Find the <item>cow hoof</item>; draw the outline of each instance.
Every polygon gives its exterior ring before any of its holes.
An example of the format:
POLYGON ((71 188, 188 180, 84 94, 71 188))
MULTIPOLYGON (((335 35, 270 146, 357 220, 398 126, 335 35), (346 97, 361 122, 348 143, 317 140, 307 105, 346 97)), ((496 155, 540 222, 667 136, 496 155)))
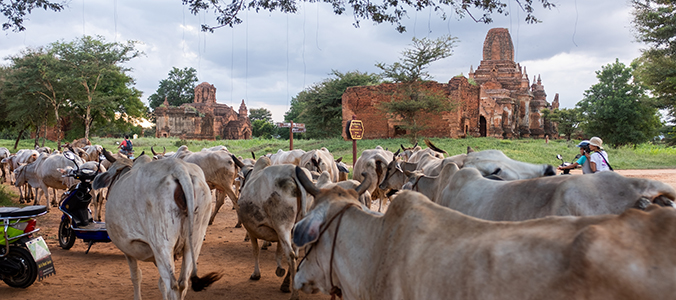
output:
POLYGON ((285 293, 289 293, 291 292, 290 287, 290 278, 288 275, 284 280, 280 288, 281 291, 285 293))
POLYGON ((257 274, 253 274, 250 276, 250 280, 254 280, 257 281, 261 278, 260 274, 256 275, 257 274))
POLYGON ((279 267, 278 266, 275 272, 275 273, 277 277, 281 277, 285 275, 286 272, 285 269, 279 267))

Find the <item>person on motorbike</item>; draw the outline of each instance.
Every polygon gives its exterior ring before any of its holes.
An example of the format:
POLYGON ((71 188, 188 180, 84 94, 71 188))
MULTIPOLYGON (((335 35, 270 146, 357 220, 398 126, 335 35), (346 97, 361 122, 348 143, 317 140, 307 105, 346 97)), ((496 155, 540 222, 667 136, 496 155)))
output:
POLYGON ((589 144, 591 152, 586 154, 587 158, 590 162, 590 166, 593 173, 608 171, 612 171, 613 170, 608 161, 608 155, 603 149, 602 145, 603 141, 598 137, 592 137, 589 144))
POLYGON ((570 169, 574 169, 581 165, 583 174, 589 174, 593 173, 589 159, 586 155, 591 151, 589 145, 590 147, 590 141, 586 140, 583 140, 576 146, 580 148, 580 154, 578 159, 573 163, 567 166, 559 166, 558 168, 559 170, 570 169))
POLYGON ((120 153, 124 154, 126 156, 133 156, 134 151, 133 150, 133 145, 131 141, 130 140, 128 135, 125 135, 125 139, 122 141, 118 147, 119 149, 120 147, 120 153))

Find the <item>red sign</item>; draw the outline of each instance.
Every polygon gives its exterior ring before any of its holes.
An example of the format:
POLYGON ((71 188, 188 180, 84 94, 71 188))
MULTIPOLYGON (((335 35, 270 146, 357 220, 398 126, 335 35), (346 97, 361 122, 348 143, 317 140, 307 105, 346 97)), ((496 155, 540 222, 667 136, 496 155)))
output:
POLYGON ((348 130, 350 134, 351 139, 356 140, 361 140, 364 132, 364 129, 362 121, 358 120, 351 120, 349 126, 348 130))

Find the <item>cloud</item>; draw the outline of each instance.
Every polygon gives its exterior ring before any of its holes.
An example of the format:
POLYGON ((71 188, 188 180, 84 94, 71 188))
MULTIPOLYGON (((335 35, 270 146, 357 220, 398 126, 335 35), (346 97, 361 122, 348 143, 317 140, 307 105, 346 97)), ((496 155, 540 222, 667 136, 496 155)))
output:
POLYGON ((447 33, 460 38, 452 57, 431 64, 429 71, 436 81, 444 82, 461 73, 467 75, 471 65, 475 69, 481 63, 483 42, 490 27, 509 28, 514 44, 516 61, 527 67, 530 76, 541 74, 550 101, 559 92, 563 107, 572 107, 581 99, 583 92, 596 82, 594 71, 618 58, 626 64, 639 55, 640 44, 635 43, 631 27, 631 8, 624 1, 610 0, 566 2, 557 4, 557 8, 550 10, 537 9, 536 14, 543 22, 538 24, 524 24, 523 15, 510 0, 509 17, 494 15, 495 24, 474 23, 471 19, 458 19, 453 13, 448 20, 441 20, 436 12, 411 10, 403 21, 409 31, 400 34, 389 24, 376 25, 369 21, 361 21, 359 29, 355 27, 352 14, 334 15, 330 6, 323 3, 299 2, 298 13, 289 15, 276 12, 243 11, 240 15, 244 23, 231 28, 227 26, 209 34, 199 31, 201 23, 215 24, 215 18, 212 12, 194 16, 178 1, 147 0, 131 2, 116 1, 70 2, 69 7, 61 13, 34 11, 25 23, 27 30, 21 33, 7 32, 0 39, 0 56, 17 55, 22 48, 42 46, 58 40, 70 41, 85 34, 104 36, 107 41, 137 40, 142 43, 137 47, 146 54, 127 63, 145 102, 172 68, 194 67, 198 70, 198 79, 215 85, 219 102, 237 107, 243 98, 250 108, 266 107, 271 110, 275 121, 281 121, 291 99, 304 89, 329 77, 332 70, 378 72, 375 63, 381 62, 390 64, 396 62, 413 37, 435 38, 447 33))

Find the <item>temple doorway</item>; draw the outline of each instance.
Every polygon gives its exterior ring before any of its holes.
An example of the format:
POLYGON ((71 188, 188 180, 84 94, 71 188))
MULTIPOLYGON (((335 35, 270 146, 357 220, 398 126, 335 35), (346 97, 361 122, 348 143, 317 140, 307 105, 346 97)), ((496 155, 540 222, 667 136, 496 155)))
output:
POLYGON ((480 116, 479 123, 479 132, 481 137, 486 137, 487 135, 487 124, 486 120, 484 116, 480 116))

